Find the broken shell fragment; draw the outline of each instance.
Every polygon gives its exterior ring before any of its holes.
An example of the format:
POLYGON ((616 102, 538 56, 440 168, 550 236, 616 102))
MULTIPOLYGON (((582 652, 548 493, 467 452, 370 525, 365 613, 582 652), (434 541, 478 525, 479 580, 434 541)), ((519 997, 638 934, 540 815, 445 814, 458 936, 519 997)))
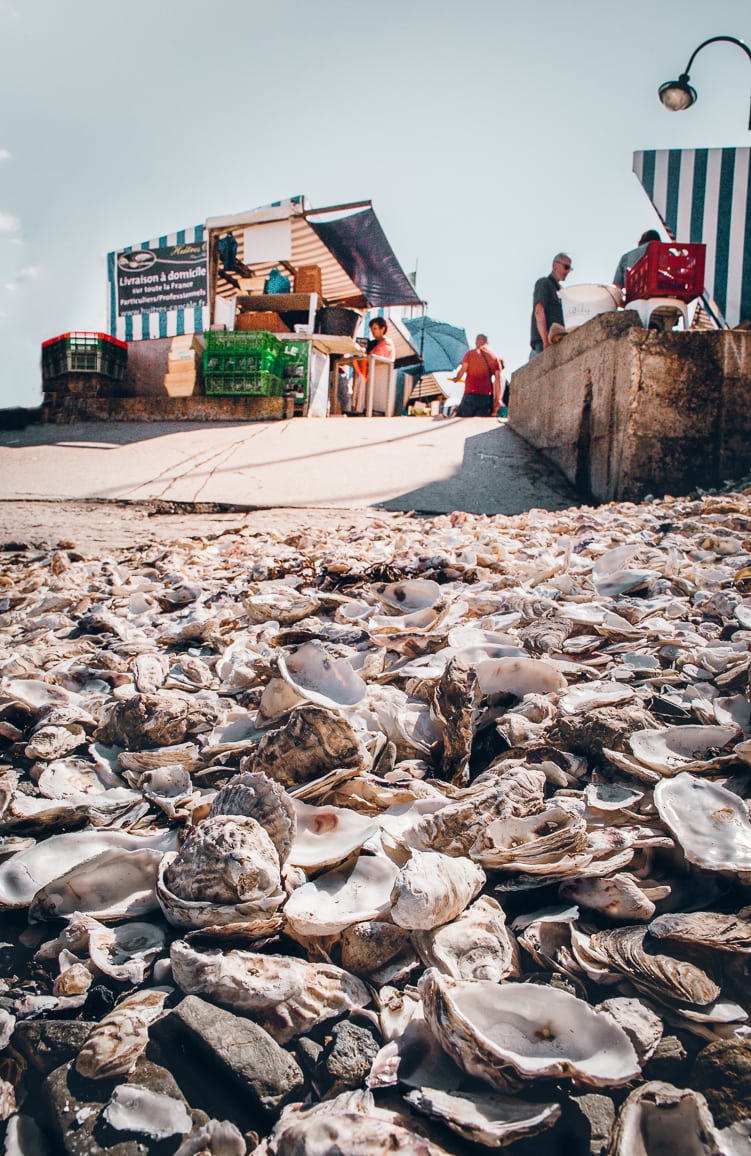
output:
POLYGON ((89 1035, 80 1050, 75 1062, 76 1071, 91 1079, 105 1079, 126 1074, 132 1070, 148 1043, 148 1028, 161 1015, 169 990, 153 989, 140 991, 126 997, 110 1012, 106 1014, 89 1035))

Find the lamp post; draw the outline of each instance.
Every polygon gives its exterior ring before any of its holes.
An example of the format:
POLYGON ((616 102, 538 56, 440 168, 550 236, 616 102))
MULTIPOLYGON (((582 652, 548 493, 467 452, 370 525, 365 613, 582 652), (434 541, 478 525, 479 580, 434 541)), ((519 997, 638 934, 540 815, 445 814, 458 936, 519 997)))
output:
MULTIPOLYGON (((659 99, 670 111, 681 111, 692 106, 697 101, 697 91, 688 83, 691 66, 698 52, 708 44, 720 41, 724 41, 736 44, 742 49, 751 61, 751 50, 743 41, 731 36, 716 36, 706 40, 695 49, 690 58, 684 72, 675 80, 663 83, 658 90, 659 99)), ((751 130, 751 111, 749 121, 749 130, 751 130)))

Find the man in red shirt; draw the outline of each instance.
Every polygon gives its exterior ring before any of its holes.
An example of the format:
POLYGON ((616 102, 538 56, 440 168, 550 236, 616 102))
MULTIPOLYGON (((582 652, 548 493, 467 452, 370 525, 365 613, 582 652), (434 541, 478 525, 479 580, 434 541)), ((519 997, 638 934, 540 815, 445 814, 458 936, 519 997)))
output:
POLYGON ((454 414, 461 417, 491 416, 496 412, 500 404, 502 363, 496 354, 488 347, 486 334, 478 334, 475 340, 475 348, 466 352, 457 375, 449 380, 456 382, 464 380, 464 395, 454 414))

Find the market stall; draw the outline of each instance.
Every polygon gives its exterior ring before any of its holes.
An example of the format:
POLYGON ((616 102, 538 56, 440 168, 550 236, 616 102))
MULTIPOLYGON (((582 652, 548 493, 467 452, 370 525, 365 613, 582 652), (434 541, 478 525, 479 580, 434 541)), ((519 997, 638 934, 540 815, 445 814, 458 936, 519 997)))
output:
MULTIPOLYGON (((367 355, 361 334, 366 312, 422 304, 392 250, 369 201, 312 210, 301 196, 251 211, 207 220, 204 224, 109 254, 110 333, 127 344, 129 364, 120 391, 126 396, 213 399, 224 411, 241 403, 243 414, 324 416, 339 412, 336 386, 342 362, 355 364, 367 355)), ((364 370, 368 414, 394 412, 394 365, 375 358, 364 370)), ((419 361, 418 355, 405 334, 397 365, 419 361)))

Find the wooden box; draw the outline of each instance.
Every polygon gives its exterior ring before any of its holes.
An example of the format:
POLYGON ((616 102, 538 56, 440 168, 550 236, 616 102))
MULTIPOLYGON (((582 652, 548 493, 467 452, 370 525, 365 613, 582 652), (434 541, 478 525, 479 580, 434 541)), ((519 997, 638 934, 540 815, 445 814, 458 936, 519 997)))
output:
POLYGON ((288 332, 288 328, 278 313, 269 311, 261 311, 257 312, 248 312, 240 313, 236 319, 235 328, 240 331, 259 330, 270 332, 288 332))
POLYGON ((316 293, 320 300, 322 296, 322 278, 320 266, 315 265, 301 266, 295 271, 294 280, 294 293, 316 293))

